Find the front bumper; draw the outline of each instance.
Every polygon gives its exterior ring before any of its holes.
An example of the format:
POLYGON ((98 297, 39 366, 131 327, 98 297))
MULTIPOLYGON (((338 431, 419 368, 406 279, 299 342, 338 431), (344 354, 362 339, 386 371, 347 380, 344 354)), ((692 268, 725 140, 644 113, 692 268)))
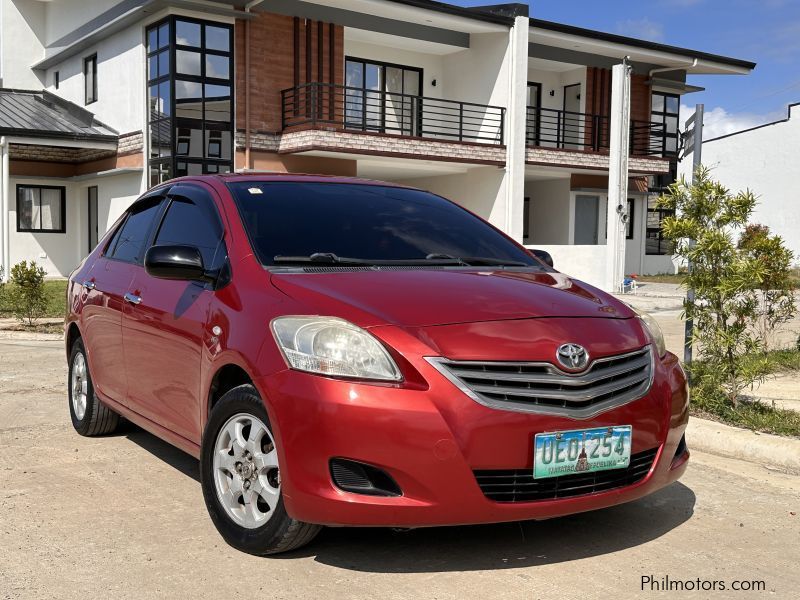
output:
POLYGON ((344 381, 285 370, 257 381, 278 437, 285 508, 294 519, 325 525, 412 527, 488 523, 549 518, 607 507, 641 498, 677 480, 687 468, 688 452, 681 442, 688 419, 688 394, 685 377, 676 357, 671 354, 657 361, 653 385, 647 396, 585 420, 495 410, 475 403, 423 360, 413 364, 425 381, 405 386, 370 384, 344 381), (488 469, 533 469, 533 435, 539 432, 617 425, 633 425, 632 453, 658 449, 652 468, 645 478, 630 486, 576 497, 528 502, 502 503, 486 499, 472 471, 488 469), (400 497, 369 496, 341 491, 331 480, 329 461, 335 456, 355 460, 386 470, 404 492, 400 497))

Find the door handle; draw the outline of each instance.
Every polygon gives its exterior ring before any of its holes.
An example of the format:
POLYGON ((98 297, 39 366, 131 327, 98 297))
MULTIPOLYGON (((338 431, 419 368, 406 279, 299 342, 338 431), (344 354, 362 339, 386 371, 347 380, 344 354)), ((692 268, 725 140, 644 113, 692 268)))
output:
POLYGON ((89 290, 94 290, 96 287, 95 281, 87 280, 82 282, 82 286, 86 289, 89 290))
POLYGON ((141 303, 142 299, 141 297, 131 293, 126 293, 124 296, 124 300, 134 305, 138 305, 141 303))

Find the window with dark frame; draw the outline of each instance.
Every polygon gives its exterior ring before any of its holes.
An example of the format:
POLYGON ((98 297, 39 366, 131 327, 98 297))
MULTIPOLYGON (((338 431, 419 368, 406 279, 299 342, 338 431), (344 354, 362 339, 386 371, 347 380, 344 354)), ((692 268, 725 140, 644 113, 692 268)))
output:
POLYGON ((60 72, 55 70, 54 75, 54 87, 55 89, 59 89, 60 85, 60 72))
POLYGON ((407 135, 421 135, 421 101, 423 81, 423 69, 410 66, 381 62, 352 57, 347 57, 345 67, 345 127, 366 131, 392 132, 407 135))
POLYGON ((527 106, 526 133, 526 145, 531 146, 538 146, 540 141, 541 107, 542 84, 537 82, 528 82, 527 87, 527 96, 526 100, 527 106))
POLYGON ((233 164, 233 28, 226 24, 183 17, 171 17, 147 29, 148 96, 149 100, 150 186, 178 176, 231 172, 233 164))
POLYGON ((658 132, 654 134, 654 147, 658 147, 662 157, 677 157, 679 142, 680 95, 661 92, 652 92, 651 101, 651 121, 662 126, 658 132))
POLYGON ((671 255, 673 251, 672 243, 664 237, 662 225, 665 218, 669 216, 674 216, 676 211, 657 207, 658 196, 652 195, 647 198, 646 229, 645 251, 647 255, 671 255))
POLYGON ((98 98, 97 69, 97 54, 84 58, 83 68, 85 91, 85 104, 87 105, 96 102, 98 98))
POLYGON ((529 196, 524 198, 523 213, 523 238, 527 240, 530 236, 530 200, 529 196))
POLYGON ((17 232, 46 233, 66 233, 65 213, 66 209, 66 188, 61 186, 39 186, 17 185, 17 232))
POLYGON ((630 240, 634 239, 634 232, 635 210, 635 199, 631 198, 628 198, 627 203, 627 208, 626 239, 630 240))

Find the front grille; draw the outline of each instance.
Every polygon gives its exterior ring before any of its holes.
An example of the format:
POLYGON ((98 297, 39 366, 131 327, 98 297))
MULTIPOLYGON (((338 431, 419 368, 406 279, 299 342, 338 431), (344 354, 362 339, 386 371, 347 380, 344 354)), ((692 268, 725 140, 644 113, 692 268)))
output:
POLYGON ((578 374, 566 373, 550 363, 453 361, 442 358, 427 358, 430 363, 475 401, 492 408, 580 418, 587 418, 609 409, 640 398, 649 391, 652 381, 653 367, 652 352, 648 346, 637 351, 596 360, 583 372, 578 374))
POLYGON ((567 475, 543 479, 533 479, 533 468, 517 470, 475 470, 474 474, 481 490, 487 498, 496 502, 528 502, 573 497, 591 494, 632 485, 643 480, 650 471, 658 450, 657 448, 632 455, 628 468, 567 475))

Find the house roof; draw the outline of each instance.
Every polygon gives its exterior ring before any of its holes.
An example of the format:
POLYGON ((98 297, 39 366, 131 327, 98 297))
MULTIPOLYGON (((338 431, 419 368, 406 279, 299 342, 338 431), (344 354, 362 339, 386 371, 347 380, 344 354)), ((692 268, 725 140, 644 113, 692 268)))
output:
POLYGON ((38 138, 104 142, 117 141, 119 133, 95 119, 93 114, 81 107, 46 91, 19 90, 0 88, 0 134, 38 138))
POLYGON ((538 28, 553 32, 573 35, 649 50, 682 55, 740 68, 752 70, 756 67, 756 63, 749 61, 685 48, 671 45, 653 42, 621 35, 615 34, 533 18, 529 18, 530 28, 538 28))

